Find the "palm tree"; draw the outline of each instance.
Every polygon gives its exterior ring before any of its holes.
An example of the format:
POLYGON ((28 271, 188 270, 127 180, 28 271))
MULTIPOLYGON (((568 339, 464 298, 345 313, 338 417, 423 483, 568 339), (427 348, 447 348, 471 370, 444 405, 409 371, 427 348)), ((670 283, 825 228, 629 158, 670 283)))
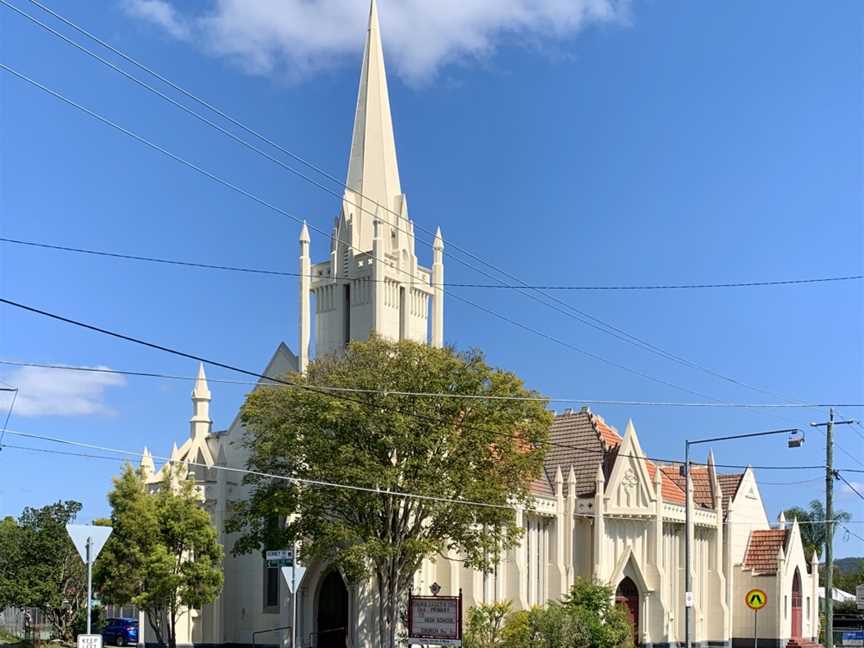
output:
MULTIPOLYGON (((799 522, 802 542, 804 548, 805 556, 809 559, 814 551, 821 557, 826 539, 826 528, 825 524, 826 518, 825 510, 820 500, 814 498, 809 505, 809 509, 804 509, 800 507, 793 507, 783 512, 787 520, 797 518, 799 522)), ((838 524, 851 520, 851 516, 848 512, 835 510, 834 516, 835 532, 838 524)))

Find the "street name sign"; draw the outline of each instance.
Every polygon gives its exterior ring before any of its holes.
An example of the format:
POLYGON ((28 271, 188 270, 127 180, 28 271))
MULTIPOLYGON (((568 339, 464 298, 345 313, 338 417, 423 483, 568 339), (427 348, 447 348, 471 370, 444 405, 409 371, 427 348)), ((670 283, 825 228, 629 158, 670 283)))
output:
POLYGON ((102 648, 102 636, 99 634, 81 634, 77 636, 77 648, 102 648))
POLYGON ((745 596, 745 602, 749 608, 755 611, 762 609, 766 605, 768 600, 766 594, 763 590, 754 588, 754 589, 749 590, 745 596))
POLYGON ((266 552, 266 556, 267 566, 272 568, 287 567, 292 567, 294 560, 294 549, 283 549, 281 550, 272 550, 266 552))

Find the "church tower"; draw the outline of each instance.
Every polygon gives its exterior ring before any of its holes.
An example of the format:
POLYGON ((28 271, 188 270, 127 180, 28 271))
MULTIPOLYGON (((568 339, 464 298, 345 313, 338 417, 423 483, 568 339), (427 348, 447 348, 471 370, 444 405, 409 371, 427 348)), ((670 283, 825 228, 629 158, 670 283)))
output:
POLYGON ((331 236, 329 260, 311 264, 308 228, 304 225, 300 235, 300 370, 305 371, 309 360, 311 296, 315 296, 316 320, 316 350, 318 354, 340 353, 350 341, 367 339, 373 334, 392 340, 430 341, 430 301, 432 310, 431 344, 443 346, 443 241, 439 228, 433 244, 433 269, 419 265, 415 252, 413 223, 408 217, 407 199, 401 189, 376 2, 372 0, 367 37, 362 65, 346 184, 341 209, 331 236))

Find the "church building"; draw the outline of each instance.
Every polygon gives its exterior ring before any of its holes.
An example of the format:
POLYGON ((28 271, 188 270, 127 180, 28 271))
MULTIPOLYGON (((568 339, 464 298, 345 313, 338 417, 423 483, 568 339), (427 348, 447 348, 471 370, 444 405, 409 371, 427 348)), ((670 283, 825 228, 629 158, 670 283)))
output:
MULTIPOLYGON (((759 647, 804 646, 818 636, 818 559, 804 554, 797 520, 769 523, 754 472, 719 473, 710 452, 704 465, 692 468, 689 492, 678 468, 647 459, 633 422, 627 421, 622 435, 599 415, 586 408, 557 414, 551 428, 551 446, 542 477, 533 483, 534 506, 515 513, 524 530, 522 544, 507 553, 492 574, 466 569, 456 554, 425 561, 416 575, 413 590, 427 595, 435 582, 444 594, 464 593, 464 611, 475 605, 507 600, 520 610, 562 597, 579 577, 610 585, 629 617, 637 646, 681 646, 685 644, 684 543, 690 536, 692 590, 691 624, 694 646, 750 646, 753 642, 753 614, 744 603, 745 592, 755 587, 767 592, 768 604, 759 614, 759 647), (691 500, 690 524, 685 524, 685 503, 691 500)), ((280 343, 262 374, 275 377, 307 368, 312 342, 312 308, 314 302, 314 351, 318 354, 339 353, 349 341, 378 336, 443 346, 443 239, 438 229, 431 248, 431 268, 420 264, 415 249, 414 228, 401 187, 377 10, 373 0, 361 72, 344 198, 330 239, 330 257, 314 264, 310 256, 310 232, 304 224, 299 235, 300 308, 298 353, 280 343)), ((224 529, 233 503, 249 495, 240 475, 214 466, 245 467, 247 458, 239 417, 224 430, 214 431, 209 409, 212 397, 202 365, 192 393, 193 410, 188 438, 171 452, 171 460, 195 479, 202 504, 211 516, 225 550, 223 593, 215 602, 181 616, 177 642, 183 646, 291 645, 290 632, 278 628, 291 625, 292 595, 278 569, 268 568, 261 554, 230 555, 234 537, 224 529)), ((377 629, 370 583, 350 583, 330 564, 309 564, 298 592, 297 636, 302 647, 374 647, 377 629)), ((145 448, 141 466, 154 488, 167 473, 145 448)), ((154 640, 145 627, 144 641, 154 640)))

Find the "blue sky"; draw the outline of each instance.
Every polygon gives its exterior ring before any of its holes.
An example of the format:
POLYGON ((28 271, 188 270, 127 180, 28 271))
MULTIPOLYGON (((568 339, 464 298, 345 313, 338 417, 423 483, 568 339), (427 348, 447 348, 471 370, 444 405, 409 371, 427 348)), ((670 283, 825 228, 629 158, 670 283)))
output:
MULTIPOLYGON (((766 280, 862 274, 864 159, 862 155, 862 7, 856 3, 634 3, 595 16, 543 14, 544 1, 529 17, 486 10, 467 16, 443 2, 441 20, 416 29, 418 17, 393 0, 380 3, 403 190, 415 223, 431 229, 440 223, 445 239, 532 283, 605 285, 766 280)), ((145 148, 4 73, 0 80, 0 230, 5 237, 203 262, 296 271, 298 225, 145 148)), ((259 42, 248 33, 263 17, 211 14, 182 15, 161 2, 72 3, 53 0, 53 7, 340 178, 346 171, 366 9, 335 1, 312 4, 308 34, 275 29, 259 42)), ((799 287, 657 292, 574 292, 557 295, 576 307, 702 366, 793 399, 860 403, 864 397, 864 304, 860 282, 799 287)), ((251 369, 262 369, 280 339, 296 349, 297 284, 290 279, 152 266, 0 244, 0 289, 5 297, 251 369)), ((1 61, 327 230, 339 201, 240 147, 0 7, 1 61)), ((163 455, 188 434, 191 384, 146 379, 82 380, 4 368, 0 378, 22 385, 22 402, 9 428, 163 455)), ((547 395, 584 399, 695 400, 694 396, 613 368, 450 299, 446 303, 445 339, 460 348, 476 347, 547 395)), ((452 288, 451 292, 618 363, 719 399, 748 403, 779 400, 642 351, 512 292, 452 288)), ((6 308, 0 308, 0 358, 195 375, 195 364, 6 308)), ((108 514, 106 494, 117 463, 7 449, 0 453, 0 516, 65 497, 84 501, 84 520, 108 514)), ((826 417, 824 410, 778 412, 599 405, 592 408, 621 430, 631 416, 648 455, 679 458, 685 439, 797 426, 826 417)), ((782 439, 729 443, 714 447, 718 463, 792 465, 823 463, 824 436, 808 429, 805 450, 787 450, 782 439)), ((822 495, 820 471, 759 471, 769 515, 822 495)), ((864 470, 864 430, 838 427, 837 466, 864 470)), ((212 385, 215 427, 227 427, 243 398, 243 386, 212 385)), ((447 281, 488 283, 487 278, 447 256, 447 281)), ((863 501, 838 488, 838 504, 864 522, 863 501)), ((839 536, 838 555, 864 555, 864 542, 839 536)), ((429 237, 417 237, 421 263, 432 261, 429 237)), ((328 242, 313 233, 313 257, 324 258, 328 242)), ((212 368, 210 378, 234 377, 212 368)))

